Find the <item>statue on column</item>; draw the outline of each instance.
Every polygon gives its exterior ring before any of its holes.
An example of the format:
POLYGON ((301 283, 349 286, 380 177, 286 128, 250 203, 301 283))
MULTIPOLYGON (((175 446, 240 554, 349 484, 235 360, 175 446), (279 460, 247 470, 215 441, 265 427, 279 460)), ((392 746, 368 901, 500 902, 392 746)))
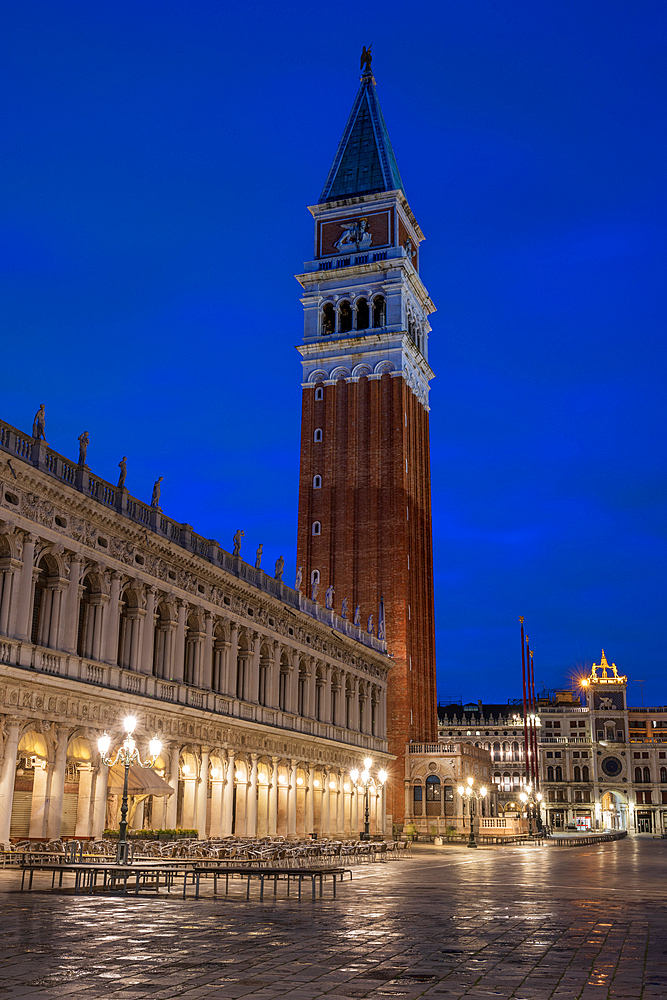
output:
POLYGON ((343 619, 347 619, 348 613, 348 599, 343 597, 341 608, 341 616, 343 619))
POLYGON ((316 602, 318 591, 319 586, 319 582, 317 578, 314 578, 312 582, 311 591, 311 601, 316 602))
POLYGON ((356 626, 361 626, 361 620, 360 605, 357 605, 354 613, 353 624, 356 626))
POLYGON ((127 469, 126 456, 124 456, 121 460, 118 465, 120 472, 117 487, 118 489, 125 488, 125 485, 127 469))
POLYGON ((377 631, 378 639, 385 640, 386 636, 385 631, 385 611, 384 600, 382 597, 380 600, 379 610, 378 633, 377 631))
POLYGON ((238 529, 233 537, 234 548, 233 549, 233 555, 238 556, 240 555, 242 539, 245 533, 242 529, 238 529))
POLYGON ((85 467, 87 454, 87 450, 89 442, 89 433, 85 431, 78 437, 79 447, 79 451, 78 464, 81 468, 85 467))
POLYGON ((163 476, 160 476, 155 482, 154 484, 151 501, 151 507, 158 508, 160 504, 161 488, 161 483, 163 479, 163 476))
POLYGON ((326 591, 325 598, 325 607, 329 610, 333 610, 333 599, 335 591, 332 585, 329 585, 326 591))
POLYGON ((369 614, 367 621, 367 633, 371 635, 375 635, 375 630, 373 622, 373 614, 369 614))
POLYGON ((32 436, 35 441, 41 439, 45 440, 45 404, 41 404, 34 418, 32 430, 32 436))
POLYGON ((256 551, 256 555, 255 566, 256 569, 261 569, 261 562, 263 550, 263 543, 260 543, 256 551))
POLYGON ((275 579, 278 581, 282 581, 283 574, 285 561, 282 555, 276 560, 275 567, 275 579))
POLYGON ((295 583, 295 590, 300 592, 302 584, 303 576, 303 567, 299 567, 297 571, 295 583))

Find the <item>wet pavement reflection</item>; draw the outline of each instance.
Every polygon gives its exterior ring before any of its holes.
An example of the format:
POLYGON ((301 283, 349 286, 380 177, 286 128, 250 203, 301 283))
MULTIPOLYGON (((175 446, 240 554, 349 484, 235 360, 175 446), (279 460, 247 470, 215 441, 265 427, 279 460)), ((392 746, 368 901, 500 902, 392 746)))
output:
POLYGON ((638 1000, 667 997, 667 885, 663 879, 667 841, 632 836, 620 842, 580 848, 526 847, 472 850, 452 845, 440 848, 418 845, 411 859, 354 869, 352 881, 339 886, 338 897, 299 901, 283 896, 245 900, 245 891, 214 899, 94 897, 53 894, 46 888, 20 893, 20 875, 10 870, 0 870, 1 928, 0 998, 56 998, 185 998, 289 997, 298 1000, 398 997, 540 1000, 544 998, 638 1000))

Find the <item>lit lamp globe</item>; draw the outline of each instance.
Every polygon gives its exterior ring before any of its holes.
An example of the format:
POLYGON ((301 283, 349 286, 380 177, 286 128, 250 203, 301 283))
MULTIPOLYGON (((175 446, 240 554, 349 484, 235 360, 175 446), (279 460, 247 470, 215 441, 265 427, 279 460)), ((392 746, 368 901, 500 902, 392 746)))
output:
POLYGON ((102 754, 106 755, 110 747, 111 741, 111 737, 105 732, 98 740, 98 749, 102 754))
POLYGON ((352 780, 352 781, 356 783, 358 778, 359 778, 359 773, 358 769, 355 768, 350 771, 350 776, 352 780))
POLYGON ((459 785, 457 790, 459 795, 462 796, 464 795, 465 790, 463 786, 461 785, 459 785))

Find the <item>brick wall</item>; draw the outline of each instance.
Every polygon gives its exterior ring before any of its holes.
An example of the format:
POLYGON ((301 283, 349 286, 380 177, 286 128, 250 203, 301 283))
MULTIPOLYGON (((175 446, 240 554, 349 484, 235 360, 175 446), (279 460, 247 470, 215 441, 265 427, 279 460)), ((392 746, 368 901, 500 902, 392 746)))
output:
POLYGON ((335 609, 340 610, 342 599, 347 596, 350 618, 359 604, 363 627, 371 613, 377 631, 380 598, 384 597, 387 645, 394 658, 389 677, 387 720, 389 751, 397 756, 388 790, 388 811, 399 821, 404 815, 404 749, 408 741, 431 742, 436 740, 435 652, 428 414, 401 377, 382 377, 306 388, 303 393, 297 565, 304 567, 304 593, 309 595, 311 570, 320 570, 319 600, 330 583, 335 587, 335 609), (311 527, 316 520, 321 523, 321 535, 313 536, 311 527), (322 428, 323 442, 314 442, 315 429, 322 428), (314 476, 322 476, 322 488, 313 489, 314 476), (315 388, 323 388, 323 400, 315 401, 315 388))

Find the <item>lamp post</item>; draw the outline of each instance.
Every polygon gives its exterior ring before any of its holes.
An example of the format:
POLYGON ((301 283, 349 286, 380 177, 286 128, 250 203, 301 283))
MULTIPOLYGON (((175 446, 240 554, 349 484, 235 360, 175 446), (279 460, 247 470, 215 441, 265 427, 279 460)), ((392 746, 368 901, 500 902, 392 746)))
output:
POLYGON ((521 792, 519 797, 527 812, 529 827, 529 836, 532 838, 535 834, 533 828, 533 815, 535 815, 537 822, 537 832, 539 833, 542 827, 540 804, 543 797, 540 792, 534 792, 531 784, 528 784, 525 791, 521 792))
POLYGON ((470 821, 470 832, 467 846, 470 848, 477 848, 477 844, 475 840, 473 825, 473 803, 476 799, 483 800, 487 793, 487 787, 481 786, 478 790, 474 785, 474 778, 470 775, 467 779, 466 787, 462 785, 458 786, 458 792, 464 802, 467 800, 469 809, 470 821))
POLYGON ((104 765, 111 767, 118 763, 124 764, 124 776, 123 793, 116 859, 116 864, 127 864, 129 848, 127 839, 128 783, 130 765, 136 764, 143 768, 153 768, 162 748, 161 741, 156 737, 149 741, 149 752, 152 759, 146 762, 142 762, 132 735, 136 726, 136 719, 132 716, 127 716, 124 720, 123 724, 126 734, 125 739, 113 757, 107 755, 111 744, 111 738, 106 732, 98 739, 98 746, 104 765))
POLYGON ((368 757, 364 759, 364 770, 360 772, 356 768, 350 771, 350 776, 356 787, 364 789, 364 831, 360 835, 360 840, 370 840, 369 802, 370 786, 376 780, 383 786, 387 779, 387 772, 383 769, 379 769, 375 780, 371 774, 371 768, 373 764, 372 758, 368 757))

